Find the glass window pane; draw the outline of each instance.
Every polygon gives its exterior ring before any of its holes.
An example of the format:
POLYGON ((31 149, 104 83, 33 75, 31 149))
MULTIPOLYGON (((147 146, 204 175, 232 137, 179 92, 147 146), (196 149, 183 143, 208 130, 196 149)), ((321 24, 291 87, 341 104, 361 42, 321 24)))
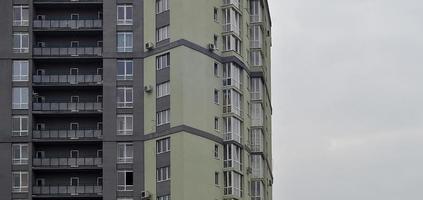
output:
POLYGON ((118 7, 118 11, 117 15, 118 19, 124 19, 124 7, 120 6, 118 7))
POLYGON ((132 6, 128 6, 126 10, 126 19, 132 19, 132 6))
POLYGON ((126 175, 126 185, 133 185, 133 172, 127 172, 126 175))

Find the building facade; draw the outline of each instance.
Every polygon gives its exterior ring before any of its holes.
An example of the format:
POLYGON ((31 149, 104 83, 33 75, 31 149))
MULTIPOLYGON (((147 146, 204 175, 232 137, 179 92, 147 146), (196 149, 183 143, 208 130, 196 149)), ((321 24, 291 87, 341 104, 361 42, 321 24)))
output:
POLYGON ((217 200, 228 199, 251 200, 272 200, 271 105, 270 64, 271 23, 267 0, 2 0, 0 16, 0 107, 0 198, 6 200, 50 199, 159 200, 217 200))

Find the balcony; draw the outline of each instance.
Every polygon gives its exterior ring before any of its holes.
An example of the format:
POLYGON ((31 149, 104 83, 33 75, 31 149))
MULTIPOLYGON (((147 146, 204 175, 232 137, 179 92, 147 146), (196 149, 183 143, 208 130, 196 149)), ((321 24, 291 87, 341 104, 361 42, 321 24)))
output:
POLYGON ((251 151, 257 153, 263 152, 263 146, 262 144, 258 144, 254 143, 256 144, 251 144, 251 151))
POLYGON ((33 23, 33 28, 36 30, 72 30, 93 29, 102 29, 102 20, 98 19, 94 20, 34 20, 33 23))
POLYGON ((250 40, 250 48, 262 48, 262 41, 260 40, 250 40))
POLYGON ((238 35, 240 35, 240 29, 238 25, 237 27, 235 23, 230 23, 228 24, 224 24, 223 27, 223 32, 233 32, 238 35))
POLYGON ((83 196, 101 196, 102 194, 102 190, 103 190, 102 186, 94 185, 90 186, 86 185, 82 186, 71 186, 49 185, 47 186, 34 186, 32 191, 33 195, 52 196, 72 196, 72 197, 80 195, 83 196))
POLYGON ((225 142, 231 141, 235 141, 241 144, 241 138, 240 134, 236 133, 227 132, 223 134, 224 138, 223 138, 225 142))
POLYGON ((102 158, 33 158, 33 166, 35 167, 48 168, 70 168, 89 167, 101 167, 102 165, 102 158))
POLYGON ((58 4, 63 3, 101 3, 104 1, 102 0, 33 0, 34 3, 60 3, 58 4))
POLYGON ((250 93, 251 97, 251 100, 261 101, 263 98, 263 93, 260 91, 254 91, 250 93))
POLYGON ((242 195, 242 190, 240 188, 234 187, 224 187, 224 191, 225 199, 232 199, 237 198, 235 199, 240 199, 242 195))
POLYGON ((101 85, 103 79, 102 75, 33 75, 33 81, 34 85, 47 85, 51 86, 70 85, 101 85))
POLYGON ((90 139, 101 139, 103 135, 102 130, 33 130, 32 132, 34 140, 35 139, 39 139, 56 140, 69 140, 90 139))
POLYGON ((47 56, 58 57, 69 56, 73 57, 84 56, 102 56, 102 51, 103 51, 102 47, 56 47, 52 48, 48 47, 38 47, 33 49, 33 55, 36 56, 47 56))
POLYGON ((239 9, 240 3, 240 1, 238 0, 223 0, 223 6, 234 5, 235 7, 239 9))
POLYGON ((102 112, 102 103, 93 103, 89 102, 91 103, 33 103, 33 111, 54 112, 70 112, 74 113, 81 112, 102 112))
POLYGON ((262 18, 260 14, 253 14, 255 15, 250 15, 250 22, 253 23, 258 23, 262 22, 262 18))
POLYGON ((224 160, 224 168, 229 169, 227 168, 231 169, 241 172, 242 165, 240 161, 236 160, 224 160))

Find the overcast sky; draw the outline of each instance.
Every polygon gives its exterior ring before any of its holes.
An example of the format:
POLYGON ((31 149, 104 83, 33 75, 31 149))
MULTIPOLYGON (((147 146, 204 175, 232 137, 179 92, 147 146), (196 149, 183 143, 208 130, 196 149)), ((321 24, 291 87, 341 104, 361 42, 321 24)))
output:
POLYGON ((274 196, 273 200, 423 200, 423 1, 419 0, 269 0, 273 22, 273 58, 272 62, 273 122, 274 196))

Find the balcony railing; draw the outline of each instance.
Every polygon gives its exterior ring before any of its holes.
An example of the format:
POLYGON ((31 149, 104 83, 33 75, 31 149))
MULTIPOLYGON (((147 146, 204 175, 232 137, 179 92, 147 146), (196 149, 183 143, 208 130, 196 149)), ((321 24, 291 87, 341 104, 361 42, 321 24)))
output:
POLYGON ((239 8, 240 1, 238 0, 223 0, 223 6, 229 5, 233 5, 238 8, 239 8))
POLYGON ((239 143, 241 143, 241 138, 240 134, 238 134, 227 132, 228 133, 224 133, 224 141, 235 141, 239 143))
POLYGON ((235 23, 230 23, 228 24, 224 24, 223 27, 223 31, 226 32, 233 32, 237 34, 238 35, 240 34, 240 30, 238 26, 235 25, 235 23))
POLYGON ((262 48, 262 41, 260 40, 250 40, 250 48, 262 48))
POLYGON ((241 171, 242 165, 240 161, 234 160, 225 160, 224 163, 224 168, 231 168, 236 170, 241 171))
POLYGON ((102 190, 103 190, 102 186, 93 185, 89 186, 88 185, 80 186, 62 186, 58 185, 54 186, 55 185, 51 185, 47 186, 34 186, 32 192, 33 194, 38 195, 73 195, 71 196, 78 195, 102 195, 102 190))
POLYGON ((251 151, 254 152, 263 152, 263 145, 261 144, 251 144, 251 151))
POLYGON ((59 85, 74 84, 92 83, 97 84, 102 83, 102 75, 33 75, 33 83, 41 84, 56 85, 61 84, 59 85))
POLYGON ((38 139, 69 139, 73 140, 80 139, 97 139, 102 138, 102 130, 33 130, 32 133, 33 134, 33 138, 38 139))
POLYGON ((238 197, 240 198, 242 193, 242 190, 240 188, 232 187, 224 187, 224 195, 228 195, 238 197))
POLYGON ((68 2, 71 3, 79 3, 77 2, 86 3, 99 3, 104 1, 102 0, 32 0, 36 3, 57 3, 55 2, 64 3, 68 2))
POLYGON ((256 92, 252 92, 250 93, 251 95, 251 100, 262 100, 263 96, 263 93, 260 91, 256 92))
POLYGON ((91 167, 95 166, 97 167, 102 165, 102 158, 33 158, 33 166, 36 167, 58 167, 56 168, 65 167, 71 167, 73 168, 91 166, 91 167))
POLYGON ((238 107, 230 105, 223 105, 223 113, 228 114, 235 114, 241 117, 243 114, 243 112, 240 107, 238 107))
POLYGON ((262 22, 262 18, 261 15, 250 15, 250 22, 253 23, 257 23, 262 22))
POLYGON ((98 29, 102 28, 102 20, 98 19, 94 19, 96 20, 34 20, 33 23, 33 27, 36 29, 98 29))
POLYGON ((68 111, 72 112, 87 111, 94 111, 101 112, 102 110, 102 103, 33 103, 33 111, 68 111))
POLYGON ((46 47, 38 47, 33 49, 33 55, 38 56, 102 56, 102 47, 56 47, 52 48, 46 47))

